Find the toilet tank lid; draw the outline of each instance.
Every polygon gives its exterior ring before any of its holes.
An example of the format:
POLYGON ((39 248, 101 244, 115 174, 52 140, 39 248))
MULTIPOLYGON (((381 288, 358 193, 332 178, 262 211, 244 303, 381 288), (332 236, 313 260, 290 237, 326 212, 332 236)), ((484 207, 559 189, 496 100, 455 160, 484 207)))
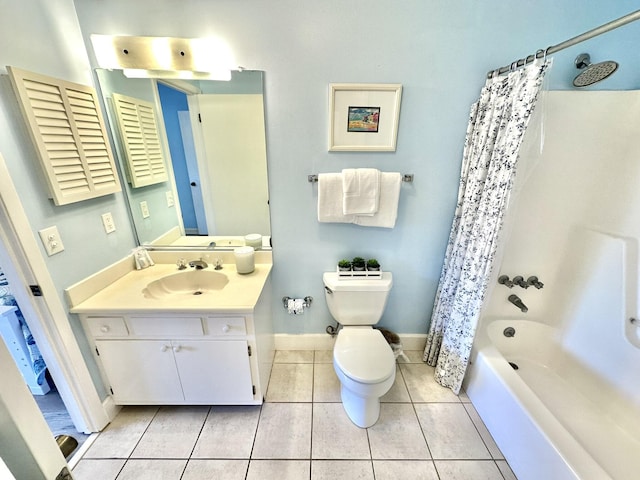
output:
POLYGON ((325 272, 323 275, 323 284, 333 291, 389 291, 393 285, 391 272, 382 272, 382 276, 379 278, 357 279, 350 277, 340 277, 337 272, 325 272))

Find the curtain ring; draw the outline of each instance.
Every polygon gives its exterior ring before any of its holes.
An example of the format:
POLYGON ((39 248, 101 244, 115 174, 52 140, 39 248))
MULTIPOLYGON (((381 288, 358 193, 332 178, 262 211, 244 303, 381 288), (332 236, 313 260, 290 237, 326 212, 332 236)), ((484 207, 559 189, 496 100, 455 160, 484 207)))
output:
POLYGON ((513 62, 512 63, 510 66, 510 72, 514 72, 517 68, 517 62, 518 64, 517 60, 513 62))

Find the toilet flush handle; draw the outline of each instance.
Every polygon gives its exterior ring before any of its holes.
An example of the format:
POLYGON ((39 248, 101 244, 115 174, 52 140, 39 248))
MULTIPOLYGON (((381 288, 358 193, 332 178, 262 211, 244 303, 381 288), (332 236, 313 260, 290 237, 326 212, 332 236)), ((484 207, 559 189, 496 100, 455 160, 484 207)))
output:
POLYGON ((334 292, 327 286, 323 287, 325 288, 326 293, 331 294, 334 292))

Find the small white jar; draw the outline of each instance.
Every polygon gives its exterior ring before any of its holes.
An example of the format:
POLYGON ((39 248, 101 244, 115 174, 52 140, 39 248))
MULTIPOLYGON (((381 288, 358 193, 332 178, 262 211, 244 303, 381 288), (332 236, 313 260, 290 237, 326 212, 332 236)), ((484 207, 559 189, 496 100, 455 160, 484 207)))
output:
POLYGON ((257 250, 261 249, 262 245, 262 236, 261 234, 253 233, 254 234, 249 234, 245 236, 245 244, 246 246, 250 246, 254 248, 254 250, 257 250))
POLYGON ((240 274, 247 274, 252 273, 255 269, 255 251, 253 247, 249 246, 242 247, 234 248, 234 253, 237 272, 240 274))

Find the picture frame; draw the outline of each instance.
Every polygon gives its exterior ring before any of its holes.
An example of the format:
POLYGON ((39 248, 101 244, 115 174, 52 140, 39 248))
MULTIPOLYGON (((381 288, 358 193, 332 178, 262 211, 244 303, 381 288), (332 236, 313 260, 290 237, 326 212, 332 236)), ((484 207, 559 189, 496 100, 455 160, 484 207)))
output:
POLYGON ((329 151, 396 151, 397 136, 402 90, 402 84, 371 84, 335 83, 329 85, 329 151))

